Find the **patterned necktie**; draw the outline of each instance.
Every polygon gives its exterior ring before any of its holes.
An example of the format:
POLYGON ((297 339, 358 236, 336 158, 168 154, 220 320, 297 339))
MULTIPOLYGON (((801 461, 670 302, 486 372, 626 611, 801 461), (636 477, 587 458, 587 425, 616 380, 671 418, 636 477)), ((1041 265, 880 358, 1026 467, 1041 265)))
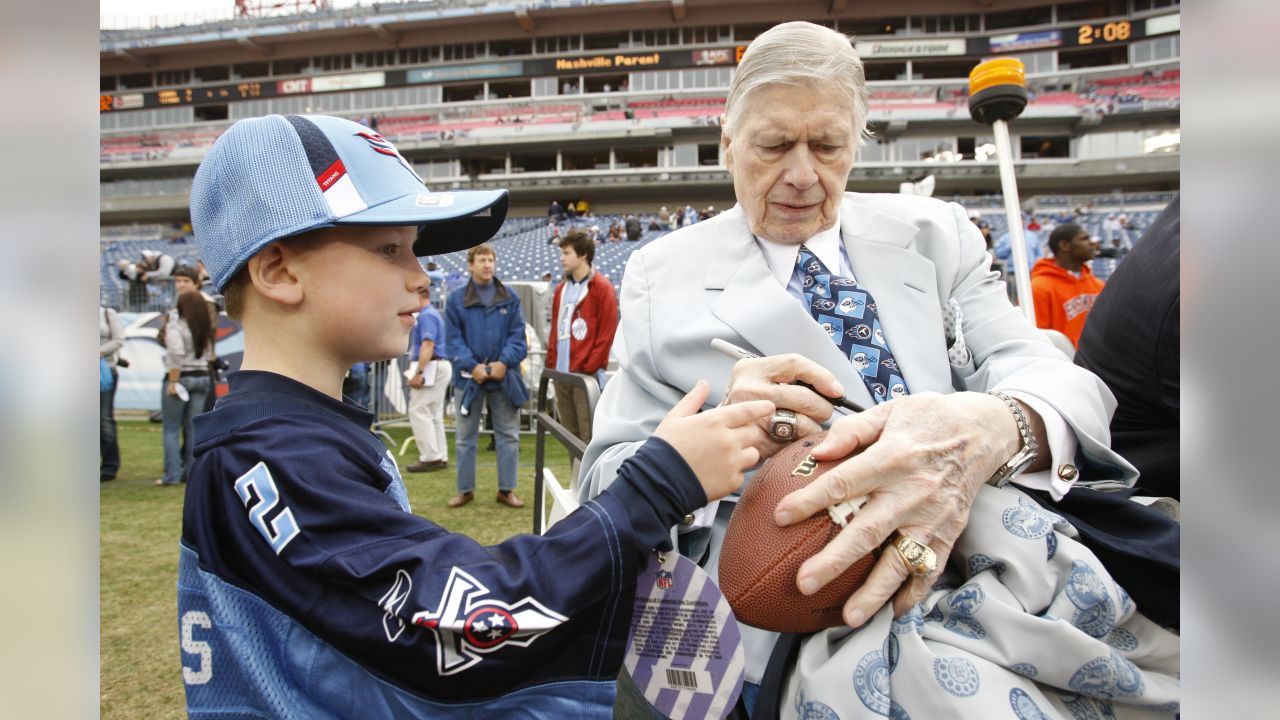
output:
POLYGON ((831 273, 811 250, 802 244, 797 257, 797 267, 801 274, 805 303, 813 317, 832 339, 859 372, 877 404, 909 394, 909 392, 883 334, 876 310, 875 300, 868 291, 853 280, 831 273))

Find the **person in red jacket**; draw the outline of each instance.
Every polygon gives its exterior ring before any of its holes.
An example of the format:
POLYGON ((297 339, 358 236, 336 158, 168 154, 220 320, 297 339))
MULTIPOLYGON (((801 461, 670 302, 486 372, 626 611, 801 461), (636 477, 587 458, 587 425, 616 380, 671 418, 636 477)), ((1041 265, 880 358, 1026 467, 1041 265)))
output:
POLYGON ((1032 268, 1031 279, 1037 326, 1057 330, 1065 334, 1077 346, 1087 315, 1105 284, 1092 274, 1090 267, 1084 263, 1096 257, 1097 249, 1088 232, 1079 225, 1068 223, 1059 226, 1050 234, 1048 244, 1053 256, 1039 259, 1032 268))
MULTIPOLYGON (((560 239, 561 263, 565 271, 564 279, 555 290, 552 309, 553 330, 545 366, 561 372, 571 372, 594 376, 602 389, 610 350, 618 324, 618 304, 614 288, 607 278, 593 270, 595 244, 585 231, 576 228, 560 239)), ((591 439, 590 414, 585 394, 572 387, 561 387, 558 383, 555 387, 557 405, 561 423, 585 442, 591 439)))

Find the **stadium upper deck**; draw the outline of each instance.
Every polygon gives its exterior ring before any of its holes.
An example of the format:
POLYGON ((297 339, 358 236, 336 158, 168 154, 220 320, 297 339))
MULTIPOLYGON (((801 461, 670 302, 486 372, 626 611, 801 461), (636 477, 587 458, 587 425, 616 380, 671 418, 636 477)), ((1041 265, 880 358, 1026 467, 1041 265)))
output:
POLYGON ((283 18, 241 19, 167 28, 102 31, 101 76, 103 212, 105 222, 174 218, 185 212, 185 188, 207 145, 233 120, 274 112, 323 112, 376 122, 434 187, 510 186, 518 210, 541 208, 547 199, 589 193, 598 200, 649 200, 677 190, 708 201, 728 199, 729 180, 719 163, 717 121, 738 55, 752 37, 778 21, 801 18, 825 23, 856 37, 872 87, 871 127, 877 138, 861 150, 850 188, 890 191, 909 178, 933 172, 940 192, 982 193, 999 187, 986 129, 968 119, 965 76, 984 57, 1014 53, 1026 63, 1035 100, 1013 127, 1021 181, 1029 192, 1175 188, 1178 168, 1179 43, 1177 2, 1141 0, 1072 3, 990 2, 983 13, 955 14, 953 2, 914 2, 907 17, 894 3, 802 2, 786 4, 713 0, 492 3, 451 1, 394 3, 283 18))

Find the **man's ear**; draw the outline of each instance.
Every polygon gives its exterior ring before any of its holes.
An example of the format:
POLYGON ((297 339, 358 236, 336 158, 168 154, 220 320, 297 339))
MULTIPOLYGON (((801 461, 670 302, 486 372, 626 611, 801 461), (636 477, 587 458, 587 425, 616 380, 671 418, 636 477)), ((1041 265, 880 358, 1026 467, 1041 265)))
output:
POLYGON ((252 285, 263 296, 282 305, 298 305, 302 300, 304 295, 301 281, 293 271, 292 264, 297 256, 296 251, 287 244, 277 241, 270 243, 252 257, 246 265, 252 285))
POLYGON ((722 132, 721 141, 722 158, 726 169, 732 174, 733 170, 732 163, 731 142, 730 136, 726 133, 722 132))

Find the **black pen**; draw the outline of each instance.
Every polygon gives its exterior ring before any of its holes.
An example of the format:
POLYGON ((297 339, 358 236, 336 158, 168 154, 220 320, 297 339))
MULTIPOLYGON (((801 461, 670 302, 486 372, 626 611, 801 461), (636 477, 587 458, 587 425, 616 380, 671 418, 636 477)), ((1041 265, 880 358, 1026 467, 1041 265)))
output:
MULTIPOLYGON (((736 360, 747 359, 759 359, 761 356, 719 338, 713 338, 710 345, 718 351, 736 360)), ((797 381, 792 384, 807 388, 827 400, 834 406, 856 413, 864 412, 864 408, 844 397, 838 398, 829 397, 818 391, 809 383, 802 381, 797 381)))

